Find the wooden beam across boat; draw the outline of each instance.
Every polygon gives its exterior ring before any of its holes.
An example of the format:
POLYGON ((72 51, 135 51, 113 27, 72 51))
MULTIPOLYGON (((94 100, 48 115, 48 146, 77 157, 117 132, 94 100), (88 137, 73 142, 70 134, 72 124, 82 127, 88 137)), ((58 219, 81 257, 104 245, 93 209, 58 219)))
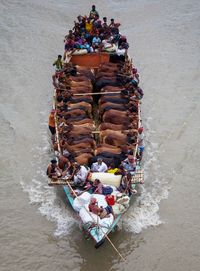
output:
POLYGON ((119 94, 122 92, 120 91, 116 91, 114 92, 97 92, 93 93, 95 92, 85 93, 76 93, 72 95, 75 96, 82 96, 93 95, 91 96, 95 95, 99 95, 112 94, 119 94))
POLYGON ((52 186, 67 185, 68 185, 68 184, 70 180, 68 179, 58 179, 60 178, 56 179, 53 179, 49 178, 48 181, 48 185, 51 186, 52 186))

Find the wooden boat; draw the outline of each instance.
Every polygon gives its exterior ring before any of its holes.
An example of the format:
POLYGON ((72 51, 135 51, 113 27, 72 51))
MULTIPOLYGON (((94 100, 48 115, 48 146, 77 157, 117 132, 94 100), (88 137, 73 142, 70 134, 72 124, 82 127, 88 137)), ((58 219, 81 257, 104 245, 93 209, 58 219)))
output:
MULTIPOLYGON (((104 88, 98 85, 98 75, 103 70, 102 67, 111 67, 111 71, 118 74, 123 82, 123 77, 134 79, 132 60, 127 56, 127 49, 124 56, 119 56, 114 52, 96 52, 84 54, 78 50, 71 55, 65 55, 65 70, 60 71, 63 77, 62 85, 55 85, 54 100, 56 131, 56 144, 57 148, 56 153, 57 157, 67 149, 68 154, 73 155, 75 161, 88 168, 91 165, 90 158, 101 156, 105 162, 107 160, 100 151, 96 144, 106 142, 111 145, 116 150, 121 148, 120 141, 128 136, 124 134, 123 128, 121 131, 109 130, 111 129, 100 130, 100 125, 104 119, 105 113, 100 114, 101 110, 99 103, 100 98, 109 95, 122 95, 121 91, 125 85, 121 84, 121 87, 114 86, 103 91, 105 87, 110 86, 111 79, 105 80, 104 88), (64 132, 62 127, 71 124, 66 117, 66 123, 62 123, 63 119, 59 115, 60 110, 58 106, 57 98, 61 91, 66 91, 66 86, 69 88, 74 97, 80 97, 80 101, 85 101, 84 97, 89 97, 88 105, 92 108, 91 112, 85 114, 86 118, 91 120, 89 123, 92 128, 88 129, 90 138, 94 139, 96 143, 90 146, 91 152, 85 159, 81 160, 79 155, 76 154, 80 151, 82 155, 87 154, 87 150, 81 149, 73 150, 74 145, 67 143, 64 148, 61 142, 64 132), (109 134, 120 134, 120 139, 116 147, 115 142, 115 137, 111 137, 109 143, 109 134), (76 66, 76 76, 69 75, 70 69, 74 69, 76 66), (86 74, 93 75, 86 77, 89 79, 82 80, 86 74), (105 130, 108 132, 105 137, 102 135, 105 130), (86 91, 84 87, 89 90, 86 91)), ((60 177, 49 179, 48 184, 51 186, 62 186, 69 201, 72 207, 81 219, 83 228, 87 235, 94 239, 96 249, 103 243, 105 239, 109 239, 108 234, 115 229, 120 219, 129 206, 130 198, 135 195, 131 193, 128 194, 122 193, 117 190, 120 186, 123 177, 121 174, 115 175, 114 173, 102 172, 90 172, 87 177, 87 181, 94 182, 95 179, 99 179, 104 187, 112 188, 112 195, 102 195, 85 192, 83 187, 74 187, 73 183, 68 172, 64 177, 60 177), (92 198, 96 198, 99 205, 106 209, 108 205, 112 206, 112 213, 103 218, 89 211, 89 204, 92 198)), ((133 97, 137 107, 137 111, 135 114, 135 119, 128 124, 133 124, 135 132, 134 143, 131 150, 136 163, 136 168, 131 178, 131 188, 133 191, 138 183, 143 183, 143 172, 137 158, 138 148, 138 129, 141 125, 140 114, 140 100, 128 93, 128 98, 133 97)), ((82 124, 76 124, 75 134, 79 135, 79 130, 82 124)), ((66 130, 65 137, 69 141, 71 130, 66 130)), ((108 157, 114 160, 116 155, 114 153, 108 157)), ((115 110, 117 111, 117 103, 113 100, 116 106, 115 110)), ((118 164, 122 162, 118 156, 118 164)), ((115 120, 115 125, 120 125, 115 120)), ((126 147, 130 145, 127 141, 126 147)), ((68 110, 65 116, 68 116, 68 110)), ((84 126, 87 127, 87 121, 84 126)))

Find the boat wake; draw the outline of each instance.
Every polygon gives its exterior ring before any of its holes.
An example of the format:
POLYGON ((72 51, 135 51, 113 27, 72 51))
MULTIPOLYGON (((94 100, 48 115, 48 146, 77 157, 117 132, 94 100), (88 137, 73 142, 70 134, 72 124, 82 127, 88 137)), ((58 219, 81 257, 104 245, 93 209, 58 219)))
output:
MULTIPOLYGON (((161 200, 167 198, 169 188, 162 175, 159 169, 160 168, 158 160, 158 144, 148 142, 146 144, 144 169, 145 185, 141 186, 139 194, 140 194, 124 216, 123 223, 123 228, 128 231, 139 233, 150 226, 157 226, 164 222, 159 217, 159 205, 161 200)), ((56 223, 56 228, 53 234, 57 237, 61 237, 69 234, 77 221, 73 216, 64 200, 58 195, 53 187, 49 187, 46 181, 46 175, 45 168, 47 163, 44 158, 48 161, 51 154, 50 143, 47 146, 49 136, 43 126, 43 133, 41 134, 42 141, 41 146, 37 146, 37 151, 34 157, 34 163, 31 165, 37 169, 36 173, 30 184, 21 183, 25 192, 28 192, 31 204, 37 204, 39 212, 50 221, 56 223)), ((146 127, 145 133, 146 137, 146 142, 151 137, 151 133, 155 133, 146 127)), ((42 125, 46 127, 46 122, 42 125)))
POLYGON ((139 195, 136 200, 126 214, 123 221, 123 227, 128 231, 139 233, 143 230, 151 226, 157 226, 165 222, 159 217, 159 207, 161 200, 168 198, 168 192, 170 188, 167 182, 162 175, 160 168, 158 156, 158 150, 159 146, 157 143, 153 143, 148 140, 154 132, 150 129, 148 129, 148 121, 147 126, 145 130, 146 142, 145 154, 144 161, 144 173, 145 185, 141 186, 139 195))
POLYGON ((48 160, 52 153, 50 149, 50 144, 51 143, 47 144, 49 136, 47 132, 47 126, 46 122, 42 124, 41 132, 42 131, 41 137, 42 139, 41 145, 34 147, 34 152, 35 154, 33 158, 32 167, 36 169, 35 174, 32 180, 29 184, 22 181, 21 182, 24 191, 28 193, 31 204, 38 206, 38 211, 50 221, 56 223, 56 228, 54 234, 57 238, 68 234, 73 227, 75 223, 77 223, 75 219, 72 215, 66 203, 56 192, 56 189, 52 187, 49 187, 46 181, 47 178, 46 173, 46 165, 48 160))

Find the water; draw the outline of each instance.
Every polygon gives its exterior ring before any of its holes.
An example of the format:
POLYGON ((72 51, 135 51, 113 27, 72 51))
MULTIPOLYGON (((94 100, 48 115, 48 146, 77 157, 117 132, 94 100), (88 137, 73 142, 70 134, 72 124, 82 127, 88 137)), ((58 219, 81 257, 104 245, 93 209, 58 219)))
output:
POLYGON ((126 263, 122 262, 107 241, 98 251, 93 248, 93 243, 85 240, 79 229, 79 222, 66 202, 63 191, 48 187, 45 174, 46 166, 52 155, 47 126, 47 117, 52 104, 52 94, 51 75, 53 71, 52 64, 57 55, 63 52, 62 40, 78 14, 87 14, 92 3, 84 0, 79 2, 47 0, 39 1, 2 0, 0 4, 1 40, 1 102, 0 106, 1 142, 1 165, 0 200, 1 225, 0 239, 1 243, 0 270, 97 270, 169 270, 194 271, 199 270, 200 262, 199 248, 200 238, 200 227, 199 208, 200 198, 199 171, 200 146, 199 137, 200 133, 198 112, 200 97, 199 87, 200 83, 199 68, 200 5, 198 1, 163 1, 129 1, 95 1, 101 15, 115 18, 122 23, 121 31, 127 35, 130 45, 129 52, 140 72, 143 87, 145 94, 142 105, 142 116, 145 129, 146 150, 144 159, 145 183, 136 202, 132 205, 119 226, 119 231, 111 235, 111 239, 124 257, 126 257, 126 263))

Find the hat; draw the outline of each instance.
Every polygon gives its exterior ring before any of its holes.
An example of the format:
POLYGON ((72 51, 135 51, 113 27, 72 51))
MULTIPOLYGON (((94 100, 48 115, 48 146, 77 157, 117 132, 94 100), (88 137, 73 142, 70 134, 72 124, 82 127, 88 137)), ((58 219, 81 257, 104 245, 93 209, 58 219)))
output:
POLYGON ((57 160, 55 158, 51 160, 52 165, 53 164, 56 164, 57 162, 57 160))

